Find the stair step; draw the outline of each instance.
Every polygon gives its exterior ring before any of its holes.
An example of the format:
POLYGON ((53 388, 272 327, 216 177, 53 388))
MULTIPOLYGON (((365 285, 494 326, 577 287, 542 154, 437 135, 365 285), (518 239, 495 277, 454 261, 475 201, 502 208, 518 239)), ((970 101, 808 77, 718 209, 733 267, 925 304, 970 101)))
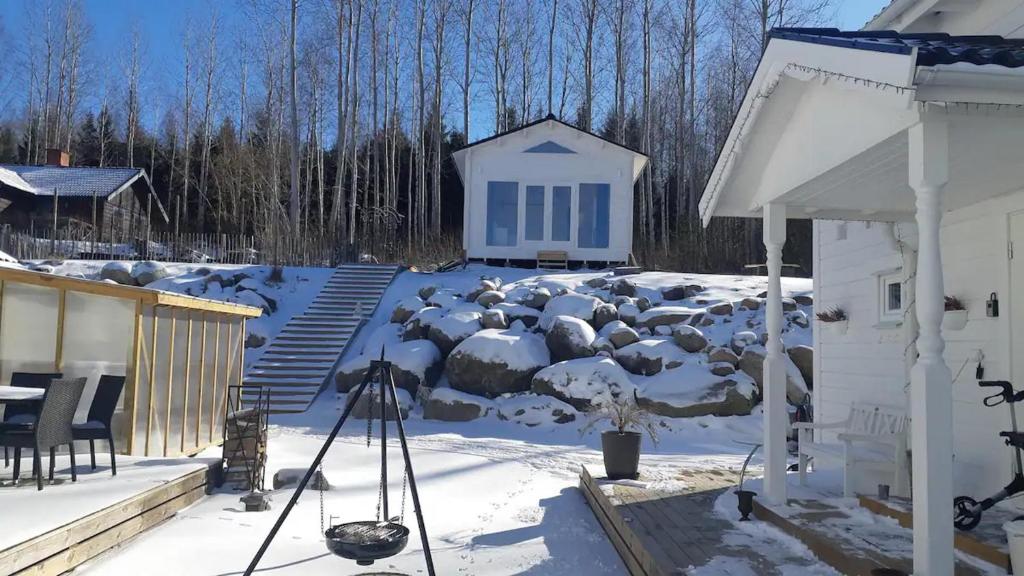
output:
MULTIPOLYGON (((275 389, 271 391, 271 404, 275 403, 277 399, 282 397, 289 398, 293 398, 303 396, 315 395, 320 389, 311 387, 305 390, 299 389, 275 389)), ((246 398, 243 395, 243 400, 246 398)))
POLYGON ((246 378, 245 383, 268 387, 272 390, 276 387, 303 386, 310 387, 314 387, 318 388, 323 382, 323 378, 306 378, 300 379, 288 378, 264 377, 246 378))

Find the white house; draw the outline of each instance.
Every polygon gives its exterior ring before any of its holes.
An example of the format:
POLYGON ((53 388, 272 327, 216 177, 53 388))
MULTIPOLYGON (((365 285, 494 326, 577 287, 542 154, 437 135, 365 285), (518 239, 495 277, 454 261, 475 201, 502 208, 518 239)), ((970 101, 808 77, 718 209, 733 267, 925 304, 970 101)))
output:
POLYGON ((470 144, 454 152, 453 157, 464 186, 463 245, 467 258, 472 260, 537 261, 539 251, 564 252, 568 261, 609 264, 627 262, 630 256, 633 228, 633 185, 649 159, 644 154, 549 117, 470 144))
MULTIPOLYGON (((1024 40, 1024 1, 895 0, 858 33, 829 29, 775 29, 704 192, 700 207, 705 223, 715 216, 762 217, 769 274, 769 339, 765 373, 765 499, 782 504, 786 498, 786 409, 779 279, 787 219, 814 219, 814 293, 819 309, 837 306, 848 312, 848 330, 842 334, 815 329, 815 400, 817 421, 841 421, 854 401, 905 406, 912 420, 910 438, 914 508, 914 573, 923 576, 953 574, 952 501, 955 495, 989 496, 1011 480, 1011 453, 997 433, 1010 428, 1007 407, 985 408, 981 401, 993 391, 979 388, 978 379, 1008 380, 1024 390, 1024 246, 1024 40), (962 328, 944 322, 944 296, 955 296, 966 304, 968 320, 962 328), (998 316, 986 313, 988 300, 998 301, 998 316)), ((873 478, 861 478, 862 491, 873 491, 873 478)))

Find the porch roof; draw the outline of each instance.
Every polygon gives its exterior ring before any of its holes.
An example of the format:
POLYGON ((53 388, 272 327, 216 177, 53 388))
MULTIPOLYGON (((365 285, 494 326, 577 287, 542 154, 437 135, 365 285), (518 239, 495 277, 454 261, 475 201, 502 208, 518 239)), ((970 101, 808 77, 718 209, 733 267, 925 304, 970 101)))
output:
POLYGON ((705 226, 713 216, 758 217, 767 202, 786 204, 788 217, 894 221, 910 219, 914 213, 914 195, 908 184, 908 131, 926 114, 939 115, 948 123, 950 174, 945 207, 954 209, 1018 189, 1024 178, 1024 168, 1015 151, 1024 148, 1024 41, 991 36, 951 36, 944 34, 901 34, 893 32, 849 32, 817 28, 787 28, 774 30, 700 200, 700 210, 705 226))

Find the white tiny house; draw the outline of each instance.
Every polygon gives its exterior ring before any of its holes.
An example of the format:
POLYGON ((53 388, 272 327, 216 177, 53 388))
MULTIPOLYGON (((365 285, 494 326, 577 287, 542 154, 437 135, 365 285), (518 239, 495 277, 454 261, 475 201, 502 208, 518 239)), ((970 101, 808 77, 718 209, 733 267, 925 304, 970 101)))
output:
POLYGON ((633 186, 648 160, 646 155, 560 121, 550 116, 504 133, 469 144, 452 154, 464 187, 463 249, 468 260, 535 261, 541 252, 564 252, 568 261, 612 264, 628 262, 631 251, 633 224, 633 186))

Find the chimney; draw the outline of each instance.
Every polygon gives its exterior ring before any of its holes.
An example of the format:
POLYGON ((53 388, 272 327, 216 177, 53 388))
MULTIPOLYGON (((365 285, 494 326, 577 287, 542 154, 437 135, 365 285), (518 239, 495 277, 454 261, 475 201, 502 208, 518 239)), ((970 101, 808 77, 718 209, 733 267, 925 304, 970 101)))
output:
POLYGON ((69 154, 61 149, 49 148, 46 151, 46 165, 50 166, 69 167, 69 154))

